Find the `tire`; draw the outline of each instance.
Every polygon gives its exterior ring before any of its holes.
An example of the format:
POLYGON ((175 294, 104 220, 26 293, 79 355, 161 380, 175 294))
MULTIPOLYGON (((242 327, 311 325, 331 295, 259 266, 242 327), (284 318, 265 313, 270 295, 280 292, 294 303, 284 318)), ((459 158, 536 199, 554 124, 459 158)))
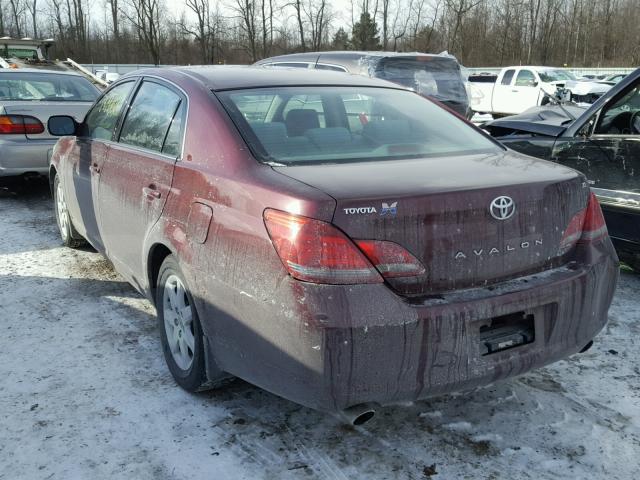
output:
POLYGON ((56 221, 58 226, 63 244, 68 247, 73 248, 77 248, 86 245, 86 241, 77 231, 69 214, 61 183, 58 175, 55 175, 53 192, 56 221))
POLYGON ((640 273, 640 253, 622 253, 618 252, 619 259, 623 262, 629 267, 636 273, 640 273))
POLYGON ((227 383, 229 376, 214 366, 210 365, 209 374, 215 378, 208 378, 205 357, 205 345, 203 332, 194 302, 184 277, 176 259, 173 255, 168 255, 160 268, 158 277, 155 300, 162 347, 167 365, 176 382, 184 389, 190 392, 202 391, 219 387, 227 383))

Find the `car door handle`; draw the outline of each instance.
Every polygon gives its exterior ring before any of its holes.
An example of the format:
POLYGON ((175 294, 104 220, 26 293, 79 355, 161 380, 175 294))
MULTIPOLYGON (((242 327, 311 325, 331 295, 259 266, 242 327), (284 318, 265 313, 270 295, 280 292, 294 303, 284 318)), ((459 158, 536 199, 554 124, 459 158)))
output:
POLYGON ((97 175, 99 175, 101 171, 101 170, 98 164, 96 163, 94 163, 90 165, 89 170, 93 173, 97 175))
POLYGON ((142 189, 143 193, 147 198, 152 200, 161 198, 161 193, 156 189, 155 185, 149 185, 149 186, 142 189))
POLYGON ((512 92, 517 93, 520 91, 517 89, 512 89, 512 92))

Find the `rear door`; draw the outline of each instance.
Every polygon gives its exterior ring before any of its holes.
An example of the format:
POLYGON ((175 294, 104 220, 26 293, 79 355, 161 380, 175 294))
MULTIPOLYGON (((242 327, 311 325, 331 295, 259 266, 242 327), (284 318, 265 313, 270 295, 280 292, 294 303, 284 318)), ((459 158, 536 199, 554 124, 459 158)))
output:
POLYGON ((535 71, 528 69, 521 69, 517 74, 512 92, 512 111, 506 113, 520 113, 538 104, 538 99, 540 91, 539 83, 535 71))
POLYGON ((187 100, 183 93, 174 87, 155 80, 145 79, 139 86, 121 125, 118 142, 112 145, 102 171, 99 190, 100 214, 100 225, 107 254, 122 274, 135 283, 144 277, 142 251, 147 233, 159 218, 170 190, 175 162, 181 153, 184 123, 186 116, 187 100))

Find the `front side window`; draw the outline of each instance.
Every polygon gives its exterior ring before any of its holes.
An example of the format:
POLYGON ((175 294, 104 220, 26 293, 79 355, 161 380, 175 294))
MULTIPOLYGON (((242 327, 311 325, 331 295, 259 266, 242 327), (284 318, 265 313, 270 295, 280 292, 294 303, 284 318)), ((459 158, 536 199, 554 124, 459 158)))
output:
POLYGON ((516 78, 515 86, 530 87, 535 86, 536 81, 533 73, 529 70, 520 70, 516 78))
POLYGON ((287 164, 344 162, 360 160, 381 160, 478 153, 494 153, 502 150, 498 145, 466 123, 430 101, 410 91, 384 88, 354 87, 287 87, 218 92, 220 99, 257 157, 261 161, 287 164))
POLYGON ((118 85, 107 92, 96 104, 89 113, 85 121, 87 136, 96 139, 107 140, 111 140, 119 117, 125 102, 136 82, 130 81, 118 85))
POLYGON ((128 111, 122 127, 119 142, 130 145, 144 148, 158 152, 161 152, 170 126, 181 102, 181 97, 168 88, 150 81, 144 81, 140 87, 128 111))
POLYGON ((598 134, 619 135, 640 135, 640 85, 630 90, 610 106, 606 107, 601 113, 599 122, 594 133, 598 134))

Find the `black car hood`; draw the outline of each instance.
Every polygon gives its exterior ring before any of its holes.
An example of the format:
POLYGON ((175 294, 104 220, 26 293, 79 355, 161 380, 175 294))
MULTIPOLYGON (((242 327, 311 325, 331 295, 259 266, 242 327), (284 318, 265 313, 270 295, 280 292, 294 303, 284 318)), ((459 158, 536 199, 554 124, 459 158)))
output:
POLYGON ((561 135, 570 125, 586 111, 586 108, 573 105, 565 105, 564 109, 556 105, 551 106, 543 106, 533 107, 520 114, 499 119, 488 122, 481 127, 489 131, 492 136, 497 137, 513 134, 533 134, 557 137, 561 135))

